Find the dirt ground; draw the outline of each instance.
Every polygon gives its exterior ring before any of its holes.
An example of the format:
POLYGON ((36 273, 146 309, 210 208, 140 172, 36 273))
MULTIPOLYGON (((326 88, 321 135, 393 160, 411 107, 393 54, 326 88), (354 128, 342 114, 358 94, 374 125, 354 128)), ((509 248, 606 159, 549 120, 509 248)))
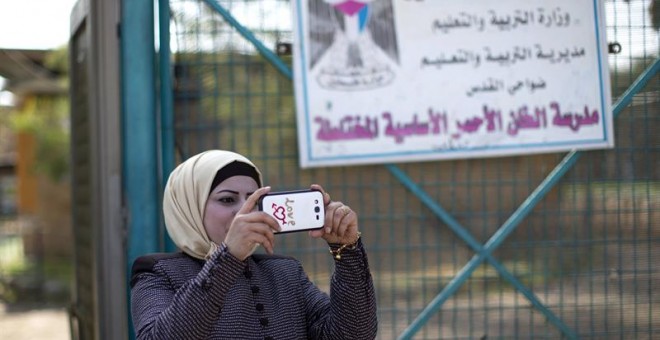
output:
POLYGON ((0 339, 25 340, 49 339, 50 340, 71 340, 67 313, 65 309, 60 307, 28 306, 8 306, 0 301, 0 339))

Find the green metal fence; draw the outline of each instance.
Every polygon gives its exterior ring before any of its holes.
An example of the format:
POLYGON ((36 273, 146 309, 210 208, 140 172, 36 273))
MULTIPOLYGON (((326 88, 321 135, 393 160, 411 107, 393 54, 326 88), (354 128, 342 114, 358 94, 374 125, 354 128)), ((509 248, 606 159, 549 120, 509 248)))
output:
MULTIPOLYGON (((164 173, 186 157, 208 148, 230 149, 247 155, 263 170, 265 181, 278 190, 295 189, 317 182, 358 211, 378 295, 379 339, 572 338, 613 339, 649 339, 660 337, 660 97, 658 30, 651 25, 659 19, 657 0, 607 1, 607 40, 618 53, 610 56, 615 116, 615 148, 607 150, 482 159, 325 168, 301 170, 298 165, 294 101, 288 48, 292 38, 289 1, 277 0, 190 0, 161 2, 161 43, 161 55, 162 161, 164 173)), ((324 244, 301 235, 289 234, 278 238, 277 251, 300 258, 313 281, 327 288, 332 265, 324 244)))

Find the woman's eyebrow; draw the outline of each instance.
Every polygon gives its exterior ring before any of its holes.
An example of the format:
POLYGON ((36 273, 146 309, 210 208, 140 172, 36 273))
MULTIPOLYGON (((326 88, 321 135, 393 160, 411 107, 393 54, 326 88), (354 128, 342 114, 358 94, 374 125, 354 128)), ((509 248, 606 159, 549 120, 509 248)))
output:
POLYGON ((238 195, 240 193, 238 192, 233 190, 225 189, 217 192, 216 192, 217 194, 224 193, 229 193, 238 195))

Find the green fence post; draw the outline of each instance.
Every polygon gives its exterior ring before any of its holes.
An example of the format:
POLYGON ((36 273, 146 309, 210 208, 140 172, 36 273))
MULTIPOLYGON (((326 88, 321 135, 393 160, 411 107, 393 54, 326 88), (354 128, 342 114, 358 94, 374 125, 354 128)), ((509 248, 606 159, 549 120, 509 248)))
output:
MULTIPOLYGON (((159 190, 159 211, 162 210, 162 193, 170 172, 173 170, 175 164, 174 159, 174 138, 173 87, 170 42, 170 7, 169 0, 159 0, 159 13, 158 17, 159 21, 159 61, 160 117, 160 140, 161 146, 159 155, 161 159, 159 172, 161 180, 159 190)), ((172 251, 176 250, 176 246, 170 238, 163 232, 164 226, 160 213, 158 213, 160 229, 163 235, 166 251, 172 251)))
MULTIPOLYGON (((122 132, 123 189, 127 222, 127 277, 130 277, 132 262, 141 254, 157 251, 159 247, 158 206, 158 177, 156 131, 156 100, 154 52, 154 7, 152 1, 125 1, 121 5, 121 51, 122 132)), ((129 337, 134 338, 134 329, 129 326, 129 337)), ((129 308, 129 324, 131 325, 129 308)))

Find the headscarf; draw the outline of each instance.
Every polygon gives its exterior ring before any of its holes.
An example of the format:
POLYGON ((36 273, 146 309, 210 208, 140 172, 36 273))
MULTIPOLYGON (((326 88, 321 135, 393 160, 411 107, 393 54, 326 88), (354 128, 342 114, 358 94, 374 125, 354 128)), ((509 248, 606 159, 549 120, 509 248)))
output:
MULTIPOLYGON (((182 163, 173 170, 170 175, 164 190, 163 209, 166 227, 170 237, 181 250, 191 256, 201 259, 207 258, 217 249, 218 245, 211 241, 207 234, 203 224, 206 202, 210 193, 214 179, 220 170, 233 162, 244 163, 254 168, 258 177, 257 184, 262 185, 261 174, 256 166, 244 156, 230 151, 220 150, 209 150, 193 156, 182 163)), ((244 174, 252 177, 253 172, 244 174)))

